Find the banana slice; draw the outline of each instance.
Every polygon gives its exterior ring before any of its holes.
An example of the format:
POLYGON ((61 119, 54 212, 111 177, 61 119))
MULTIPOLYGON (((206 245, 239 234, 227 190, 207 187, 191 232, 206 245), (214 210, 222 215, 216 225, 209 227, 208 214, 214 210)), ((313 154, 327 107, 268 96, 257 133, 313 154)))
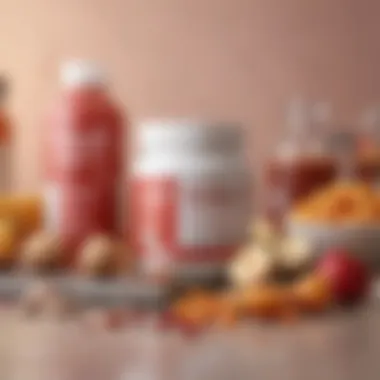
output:
POLYGON ((280 249, 278 257, 278 262, 280 266, 284 269, 292 270, 296 270, 300 269, 305 266, 311 261, 312 257, 312 248, 310 244, 304 239, 292 238, 288 237, 288 238, 283 239, 280 249))
POLYGON ((270 276, 274 268, 274 261, 272 257, 260 247, 257 245, 250 245, 243 248, 238 254, 231 264, 229 270, 229 277, 232 284, 237 287, 243 287, 258 283, 266 282, 270 276))
POLYGON ((283 234, 275 229, 272 225, 264 220, 260 220, 255 223, 253 230, 253 240, 261 246, 267 252, 272 253, 276 253, 280 250, 281 244, 284 238, 283 234))

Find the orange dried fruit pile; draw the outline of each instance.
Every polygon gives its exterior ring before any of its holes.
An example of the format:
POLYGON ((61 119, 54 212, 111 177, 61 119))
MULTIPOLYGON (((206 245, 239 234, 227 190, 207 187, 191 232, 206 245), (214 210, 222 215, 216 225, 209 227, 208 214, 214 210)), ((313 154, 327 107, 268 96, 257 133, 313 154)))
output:
POLYGON ((311 274, 291 285, 266 284, 257 285, 224 293, 211 293, 198 291, 184 296, 173 305, 171 312, 177 320, 195 326, 204 327, 216 324, 228 327, 232 326, 240 320, 255 318, 276 321, 284 321, 293 320, 305 313, 318 313, 327 310, 332 304, 332 293, 324 279, 315 274, 311 274))
POLYGON ((293 220, 329 223, 345 223, 372 224, 380 222, 380 192, 365 183, 358 181, 341 181, 333 184, 312 194, 295 206, 291 216, 293 220))
POLYGON ((291 300, 289 290, 285 287, 281 287, 281 286, 269 284, 246 289, 240 296, 240 300, 239 304, 241 309, 241 313, 246 316, 250 317, 269 318, 267 319, 279 318, 290 305, 291 300))
POLYGON ((43 216, 43 203, 41 198, 36 195, 23 195, 5 195, 0 197, 0 217, 12 220, 15 222, 18 227, 19 231, 21 237, 25 237, 41 227, 43 216))
POLYGON ((0 267, 3 268, 13 264, 16 258, 16 252, 18 248, 18 232, 17 227, 14 222, 8 219, 0 219, 0 267))

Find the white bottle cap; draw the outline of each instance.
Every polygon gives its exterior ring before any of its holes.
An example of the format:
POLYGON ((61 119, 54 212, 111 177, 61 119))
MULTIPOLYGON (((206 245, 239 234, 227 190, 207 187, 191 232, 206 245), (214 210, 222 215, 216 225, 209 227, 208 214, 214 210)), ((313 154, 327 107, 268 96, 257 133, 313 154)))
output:
POLYGON ((106 83, 106 78, 105 74, 101 68, 95 63, 90 61, 78 60, 71 60, 64 63, 61 67, 60 72, 61 82, 67 87, 92 86, 104 86, 106 83))
POLYGON ((147 152, 173 152, 173 151, 186 153, 187 152, 212 152, 219 153, 223 152, 240 151, 242 144, 242 130, 239 125, 228 123, 212 122, 208 122, 196 120, 170 119, 166 120, 149 120, 141 123, 139 130, 139 145, 140 151, 147 152))

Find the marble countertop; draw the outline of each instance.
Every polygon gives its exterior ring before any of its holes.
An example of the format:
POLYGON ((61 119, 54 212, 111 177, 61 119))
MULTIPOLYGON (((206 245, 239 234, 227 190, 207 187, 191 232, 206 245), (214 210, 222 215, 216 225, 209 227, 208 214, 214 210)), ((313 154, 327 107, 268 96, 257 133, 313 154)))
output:
POLYGON ((40 321, 27 321, 11 308, 0 309, 0 379, 9 380, 133 380, 213 380, 247 379, 317 380, 378 380, 380 371, 380 305, 372 301, 369 306, 356 310, 335 313, 299 322, 292 325, 265 325, 254 323, 239 326, 227 331, 213 330, 197 337, 187 338, 174 331, 158 331, 150 319, 121 331, 110 331, 97 330, 76 319, 64 322, 40 321))

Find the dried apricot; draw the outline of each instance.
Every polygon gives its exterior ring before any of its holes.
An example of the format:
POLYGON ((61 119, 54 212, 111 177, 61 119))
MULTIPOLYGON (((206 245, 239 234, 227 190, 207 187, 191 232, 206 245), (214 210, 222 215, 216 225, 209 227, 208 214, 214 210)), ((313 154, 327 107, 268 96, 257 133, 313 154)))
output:
POLYGON ((302 310, 309 312, 318 312, 326 310, 330 306, 333 299, 332 292, 326 280, 322 276, 311 274, 301 280, 294 285, 292 290, 293 292, 293 299, 297 306, 302 310))
POLYGON ((196 293, 186 296, 178 301, 173 305, 172 312, 183 321, 187 321, 199 325, 206 325, 211 323, 215 320, 218 315, 221 306, 220 301, 216 296, 212 294, 196 292, 196 293))
POLYGON ((269 318, 281 318, 291 299, 290 294, 287 288, 275 285, 264 285, 248 289, 243 293, 240 300, 240 304, 243 314, 254 317, 269 318))

